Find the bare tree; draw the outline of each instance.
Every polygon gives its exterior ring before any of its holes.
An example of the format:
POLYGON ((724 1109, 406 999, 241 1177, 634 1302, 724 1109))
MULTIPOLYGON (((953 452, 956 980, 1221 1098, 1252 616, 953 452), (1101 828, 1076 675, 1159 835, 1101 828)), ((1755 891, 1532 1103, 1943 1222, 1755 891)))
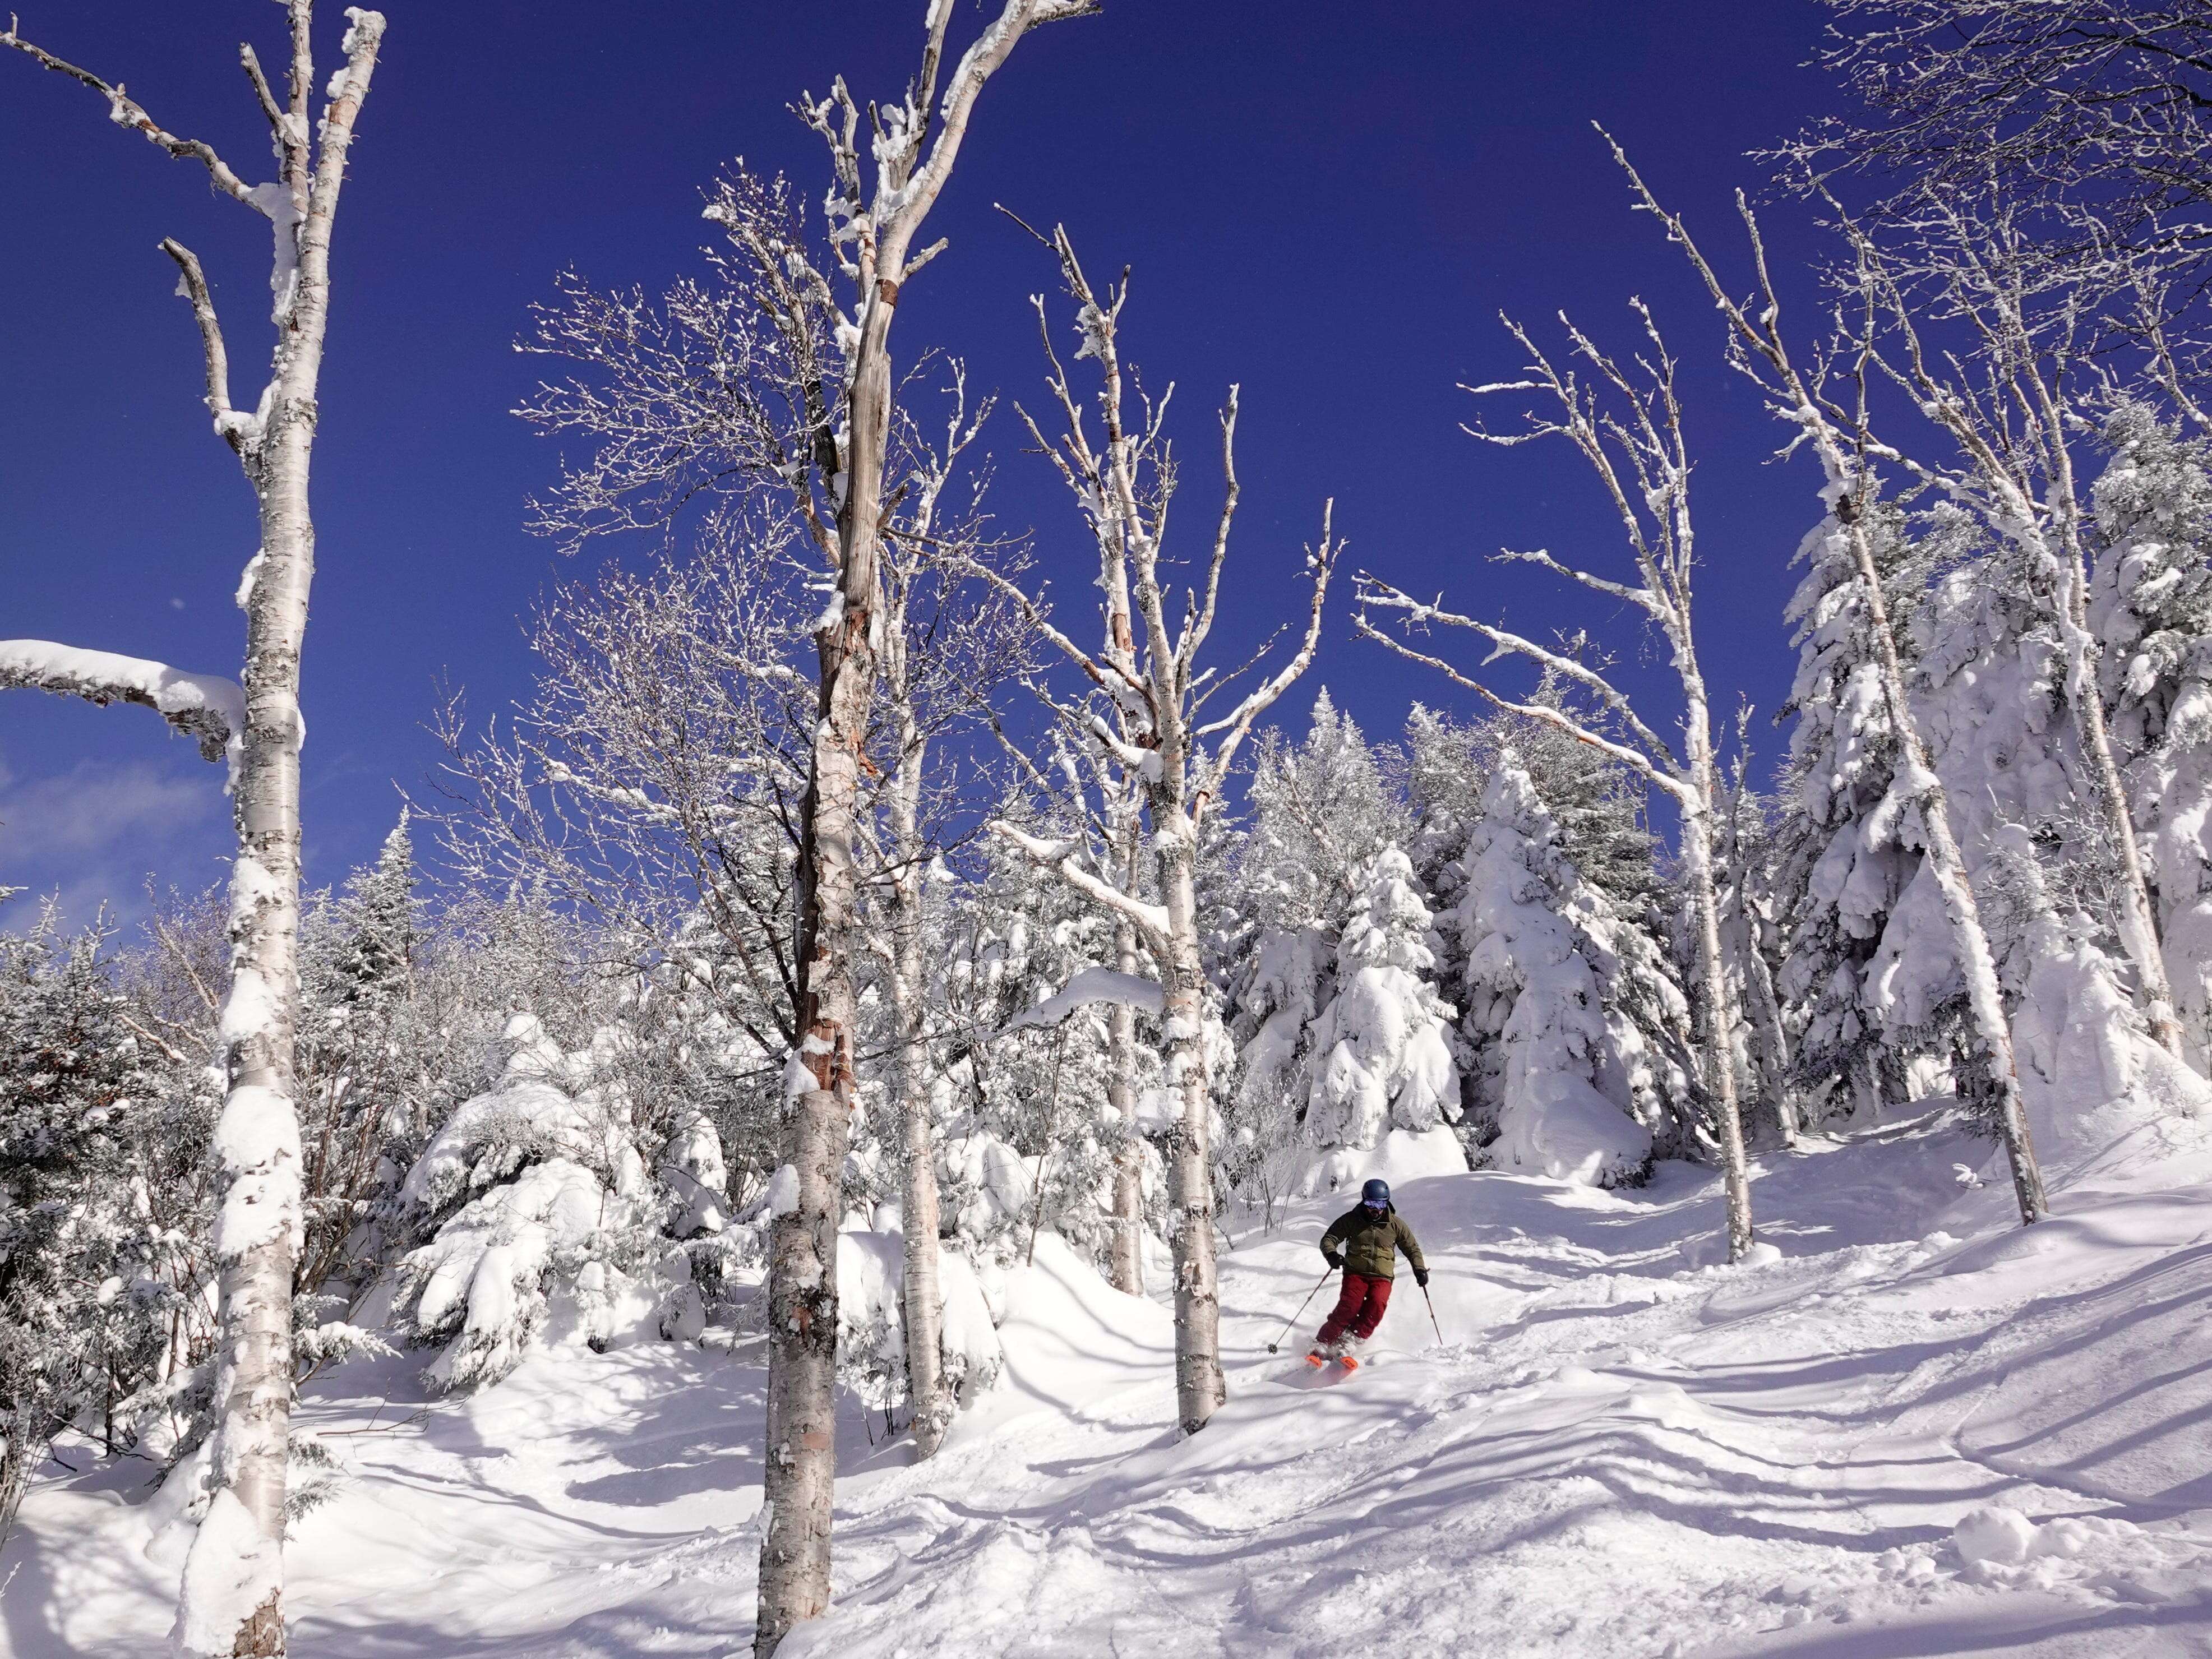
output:
MULTIPOLYGON (((343 67, 331 77, 321 119, 313 120, 313 0, 289 0, 290 70, 280 95, 246 45, 240 60, 271 131, 279 178, 251 186, 208 143, 167 131, 122 88, 23 40, 12 23, 0 42, 93 90, 106 102, 111 121, 206 169, 215 189, 260 215, 274 228, 274 347, 268 381, 250 408, 234 406, 225 337, 198 258, 172 238, 161 246, 178 268, 204 349, 205 401, 216 432, 237 455, 258 502, 261 542, 240 586, 248 623, 240 722, 226 721, 224 738, 235 743, 234 815, 240 846, 232 884, 232 978, 222 1021, 229 1090, 216 1139, 223 1195, 218 1233, 222 1333, 210 1504, 185 1565, 177 1637, 188 1653, 263 1656, 284 1652, 282 1561, 292 1375, 290 1295, 299 1212, 300 1146, 293 1092, 300 848, 300 666, 315 551, 309 483, 329 303, 331 234, 356 122, 368 90, 386 25, 380 13, 349 8, 343 67)), ((175 678, 162 669, 155 687, 137 669, 91 687, 38 682, 101 700, 143 692, 175 724, 175 678)), ((195 733, 209 747, 216 730, 204 719, 195 733)))
MULTIPOLYGON (((929 0, 921 66, 900 101, 870 107, 872 168, 863 166, 860 109, 841 78, 804 112, 830 148, 836 181, 828 197, 831 243, 850 300, 837 311, 844 371, 838 427, 823 428, 819 464, 836 532, 827 553, 832 592, 817 630, 818 712, 800 821, 799 1031, 787 1164, 796 1188, 777 1209, 770 1254, 769 1422, 757 1654, 767 1659, 794 1623, 817 1616, 828 1606, 835 1454, 837 1184, 854 1102, 859 877, 855 861, 861 767, 880 670, 882 580, 878 542, 895 393, 890 332, 905 285, 945 245, 916 246, 920 231, 951 175, 981 89, 1031 27, 1097 11, 1092 0, 1008 0, 958 58, 941 94, 938 85, 953 6, 929 0)), ((808 267, 804 278, 824 292, 829 283, 808 267)))
MULTIPOLYGON (((1033 27, 1097 12, 1095 0, 1006 0, 944 75, 952 5, 930 0, 919 71, 897 101, 861 108, 842 79, 798 112, 828 145, 831 164, 825 260, 803 231, 788 191, 738 170, 709 203, 706 214, 729 232, 743 268, 738 292, 724 306, 702 301, 698 325, 649 337, 635 357, 644 380, 662 380, 665 398, 627 392, 608 404, 589 386, 550 388, 522 411, 551 429, 581 427, 609 438, 593 466, 569 477, 541 520, 569 543, 602 531, 667 523, 696 493, 776 478, 788 493, 792 521, 822 562, 824 604, 807 629, 815 642, 814 696, 794 824, 799 911, 792 952, 793 1063, 787 1073, 786 1158, 776 1187, 769 1258, 769 1399, 757 1653, 770 1655, 791 1627, 828 1606, 834 1473, 838 1181, 855 1106, 860 961, 868 946, 862 908, 870 751, 886 635, 884 541, 908 485, 890 477, 898 423, 890 333, 905 286, 945 246, 919 244, 920 232, 950 177, 982 88, 1033 27)), ((625 306, 620 299, 581 319, 557 349, 620 349, 625 306)))
POLYGON ((1755 216, 1741 192, 1736 202, 1751 246, 1758 288, 1750 298, 1740 297, 1726 287, 1679 216, 1666 210, 1617 144, 1612 145, 1639 210, 1653 214, 1688 259, 1726 322, 1729 364, 1757 385, 1770 410, 1792 434, 1784 453, 1809 445, 1823 468, 1822 499, 1850 549, 1876 656, 1886 711, 1900 750, 1895 793, 1918 811, 1928 866, 1942 896, 1964 980, 1978 1048, 1970 1058, 1981 1092, 1994 1103, 1996 1123, 2008 1155, 2023 1224, 2033 1224, 2048 1214, 2048 1201, 2027 1125, 1993 956, 1949 814, 1946 793, 1913 713, 1866 523, 1879 488, 1871 461, 1889 453, 1877 445, 1870 429, 1867 392, 1874 341, 1870 317, 1843 338, 1846 401, 1832 392, 1827 372, 1835 361, 1823 352, 1809 369, 1801 367, 1781 326, 1782 307, 1755 216))
MULTIPOLYGON (((1838 20, 1824 60, 1869 106, 1868 119, 1821 123, 1790 145, 1789 154, 1823 172, 1856 168, 1878 181, 1904 179, 1907 191, 1978 190, 1994 176, 2022 198, 2045 206, 2095 207, 2099 217, 2130 240, 2167 241, 2178 215, 2197 241, 2212 194, 2212 13, 2198 0, 1830 0, 1838 20)), ((2081 246, 2064 238, 2051 252, 2062 256, 2081 246)))
POLYGON ((1697 653, 1692 621, 1694 536, 1689 492, 1691 465, 1675 384, 1676 363, 1641 301, 1632 302, 1647 336, 1640 381, 1562 316, 1572 353, 1595 382, 1586 386, 1576 368, 1554 364, 1519 324, 1506 325, 1529 357, 1528 379, 1470 388, 1480 396, 1537 392, 1556 412, 1529 414, 1522 430, 1497 434, 1480 425, 1468 428, 1480 440, 1510 447, 1553 436, 1567 438, 1593 471, 1623 530, 1638 580, 1624 584, 1564 563, 1542 550, 1497 556, 1535 564, 1632 608, 1662 637, 1685 699, 1679 747, 1661 735, 1600 668, 1505 629, 1418 599, 1364 572, 1359 579, 1358 630, 1400 654, 1437 668, 1505 711, 1552 726, 1625 765, 1674 802, 1681 822, 1680 855, 1688 885, 1701 996, 1703 1068, 1722 1164, 1730 1261, 1741 1261, 1755 1242, 1734 1054, 1737 1007, 1723 945, 1716 854, 1723 834, 1724 788, 1717 762, 1709 698, 1697 653), (1471 630, 1491 645, 1491 655, 1520 655, 1589 695, 1600 720, 1588 720, 1554 702, 1510 701, 1440 658, 1384 633, 1368 618, 1368 607, 1400 611, 1407 628, 1439 624, 1471 630))
MULTIPOLYGON (((1325 595, 1339 550, 1325 507, 1320 544, 1306 556, 1313 591, 1304 637, 1291 657, 1219 716, 1205 718, 1205 707, 1244 671, 1222 678, 1197 661, 1214 623, 1238 492, 1233 459, 1237 393, 1233 386, 1220 416, 1225 495, 1200 579, 1185 595, 1180 630, 1169 623, 1170 593, 1162 577, 1166 526, 1178 475, 1163 425, 1173 388, 1156 402, 1139 392, 1142 418, 1128 421, 1118 329, 1127 281, 1099 295, 1089 282, 1063 229, 1050 238, 1084 343, 1077 356, 1097 363, 1097 440, 1050 337, 1044 302, 1036 302, 1063 432, 1055 442, 1024 411, 1034 441, 1054 462, 1096 540, 1107 622, 1104 644, 1094 652, 1053 623, 1040 602, 1004 575, 982 572, 1018 601, 1050 645, 1085 677, 1086 692, 1054 697, 1053 709, 1064 731, 1079 734, 1147 818, 1155 897, 1139 897, 1117 858, 1111 874, 1095 870, 1084 845, 1044 839, 1002 819, 993 829, 1133 931, 1161 969, 1166 1084, 1181 1097, 1170 1161, 1179 1418, 1185 1432, 1197 1432, 1226 1396, 1219 1358, 1210 1146, 1211 1066, 1205 1039, 1207 1012, 1194 884, 1200 830, 1255 720, 1304 672, 1318 645, 1325 595)), ((1109 856, 1133 842, 1120 840, 1119 797, 1109 797, 1105 819, 1109 856)))

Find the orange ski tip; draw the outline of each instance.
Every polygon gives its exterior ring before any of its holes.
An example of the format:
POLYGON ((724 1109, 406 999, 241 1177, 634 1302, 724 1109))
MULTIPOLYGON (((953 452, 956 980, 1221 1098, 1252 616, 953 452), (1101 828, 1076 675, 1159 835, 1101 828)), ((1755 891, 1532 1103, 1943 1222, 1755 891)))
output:
POLYGON ((1362 1363, 1355 1357, 1348 1354, 1341 1357, 1340 1363, 1346 1370, 1350 1371, 1358 1370, 1362 1363))

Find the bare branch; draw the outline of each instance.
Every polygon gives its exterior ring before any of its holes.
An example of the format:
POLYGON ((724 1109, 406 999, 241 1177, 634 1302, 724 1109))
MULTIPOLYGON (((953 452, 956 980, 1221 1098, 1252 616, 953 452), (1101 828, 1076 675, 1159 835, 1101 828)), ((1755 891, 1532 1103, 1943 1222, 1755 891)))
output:
MULTIPOLYGON (((1589 665, 1548 649, 1522 636, 1467 616, 1443 611, 1436 604, 1419 601, 1365 572, 1358 576, 1360 630, 1370 637, 1382 637, 1364 618, 1364 607, 1370 604, 1406 611, 1407 625, 1437 623, 1468 629, 1490 641, 1492 659, 1501 654, 1521 654, 1590 691, 1644 749, 1649 763, 1674 778, 1687 770, 1673 749, 1640 719, 1626 695, 1589 665)), ((1456 683, 1480 690, 1479 683, 1450 670, 1456 683)))
POLYGON ((93 73, 51 53, 19 36, 13 16, 8 29, 0 33, 0 45, 21 51, 47 69, 76 81, 95 91, 109 103, 111 121, 119 126, 139 132, 174 157, 202 162, 217 190, 269 216, 271 210, 208 143, 202 141, 182 138, 160 127, 137 102, 129 97, 120 83, 112 85, 93 73))
POLYGON ((213 419, 215 431, 242 454, 254 434, 255 420, 235 411, 230 402, 227 353, 217 313, 200 262, 191 252, 173 238, 162 240, 160 247, 179 266, 182 291, 190 302, 203 340, 206 389, 204 401, 213 419))

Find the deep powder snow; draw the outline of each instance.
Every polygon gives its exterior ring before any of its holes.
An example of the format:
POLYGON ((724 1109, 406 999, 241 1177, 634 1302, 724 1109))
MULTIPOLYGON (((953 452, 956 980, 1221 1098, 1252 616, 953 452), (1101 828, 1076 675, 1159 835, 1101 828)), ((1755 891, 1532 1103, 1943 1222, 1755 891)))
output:
MULTIPOLYGON (((1758 1167, 1763 1250, 1747 1267, 1722 1267, 1719 1199, 1709 1173, 1665 1164, 1649 1188, 1610 1193, 1494 1172, 1409 1181, 1398 1194, 1431 1260, 1443 1346, 1409 1279, 1358 1376, 1340 1381, 1264 1348, 1320 1273, 1312 1243, 1333 1204, 1300 1205, 1274 1237, 1243 1238, 1221 1263, 1231 1401, 1197 1438, 1176 1437, 1168 1314, 1110 1290, 1049 1235, 1004 1307, 1005 1376, 921 1468, 848 1402, 834 1611, 785 1644, 787 1659, 956 1656, 1335 1656, 1380 1644, 1402 1656, 2161 1656, 2212 1652, 2212 1147, 2195 1125, 2142 1124, 2084 1153, 2049 1223, 2019 1230, 2002 1178, 1966 1186, 1994 1153, 1936 1112, 1758 1167)), ((727 1656, 750 1652, 762 1390, 756 1356, 656 1344, 599 1355, 575 1343, 550 1347, 474 1398, 426 1402, 409 1359, 356 1362, 311 1387, 301 1419, 340 1467, 332 1496, 301 1518, 289 1558, 295 1651, 333 1659, 390 1656, 727 1656)), ((138 1462, 106 1468, 81 1444, 33 1495, 0 1572, 0 1651, 19 1659, 144 1654, 164 1638, 184 1538, 138 1462)))

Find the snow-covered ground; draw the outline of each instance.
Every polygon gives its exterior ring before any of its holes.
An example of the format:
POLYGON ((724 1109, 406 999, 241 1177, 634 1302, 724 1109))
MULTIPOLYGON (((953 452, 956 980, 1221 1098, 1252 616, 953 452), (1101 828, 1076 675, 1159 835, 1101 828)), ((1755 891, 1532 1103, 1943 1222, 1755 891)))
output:
MULTIPOLYGON (((1364 1371, 1340 1382, 1264 1347, 1320 1273, 1311 1243, 1333 1206, 1307 1205, 1273 1238, 1241 1239, 1222 1271, 1232 1399, 1199 1437, 1174 1434, 1167 1314, 1107 1289, 1048 1240, 1011 1295, 1007 1377, 925 1468, 871 1443, 857 1407, 847 1425, 835 1612, 787 1644, 789 1659, 980 1655, 1335 1656, 1377 1645, 1410 1656, 2212 1655, 2212 1152, 2199 1131, 2147 1128, 2081 1161, 2046 1225, 2020 1231, 1992 1150, 1929 1116, 1759 1167, 1760 1258, 1721 1267, 1718 1194, 1702 1172, 1667 1165, 1650 1188, 1618 1194, 1490 1173, 1407 1182, 1398 1196, 1431 1254, 1441 1346, 1407 1278, 1364 1371)), ((337 1493, 301 1521, 290 1558, 295 1651, 326 1659, 394 1656, 609 1656, 750 1653, 762 1378, 747 1358, 658 1346, 537 1358, 479 1398, 423 1406, 410 1363, 357 1364, 312 1391, 305 1416, 347 1470, 337 1493)), ((177 1543, 129 1464, 42 1486, 0 1571, 0 1650, 15 1659, 145 1654, 166 1632, 177 1543)))

